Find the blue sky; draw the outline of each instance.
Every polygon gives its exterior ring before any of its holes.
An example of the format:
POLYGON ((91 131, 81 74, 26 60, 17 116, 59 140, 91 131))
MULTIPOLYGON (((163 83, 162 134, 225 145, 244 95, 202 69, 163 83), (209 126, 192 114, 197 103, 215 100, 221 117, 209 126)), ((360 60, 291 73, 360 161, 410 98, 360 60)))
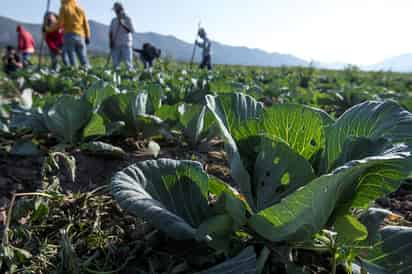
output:
MULTIPOLYGON (((170 34, 189 42, 193 41, 198 20, 201 20, 213 39, 226 44, 259 48, 272 52, 289 53, 308 60, 314 59, 326 62, 342 61, 357 64, 372 64, 389 57, 412 52, 412 2, 405 0, 202 0, 123 0, 122 2, 133 19, 138 32, 152 31, 164 34, 170 34)), ((46 5, 46 0, 2 0, 1 15, 28 22, 40 22, 46 5)), ((114 1, 108 0, 77 0, 85 10, 89 18, 108 24, 112 16, 111 7, 114 1)), ((54 10, 58 10, 60 0, 52 0, 54 10)))

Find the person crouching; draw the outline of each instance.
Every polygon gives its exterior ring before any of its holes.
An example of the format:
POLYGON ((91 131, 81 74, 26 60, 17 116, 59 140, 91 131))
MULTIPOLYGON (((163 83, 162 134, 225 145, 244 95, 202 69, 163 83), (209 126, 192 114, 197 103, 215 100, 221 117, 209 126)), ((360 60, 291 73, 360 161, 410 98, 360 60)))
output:
POLYGON ((149 69, 151 70, 153 68, 154 62, 156 59, 160 58, 161 54, 161 50, 155 47, 149 43, 144 43, 142 49, 133 49, 135 52, 140 54, 140 59, 144 66, 144 69, 149 69))
POLYGON ((16 72, 23 67, 23 65, 20 57, 16 50, 13 46, 7 46, 5 55, 3 56, 2 60, 4 65, 3 70, 5 74, 9 76, 16 72))

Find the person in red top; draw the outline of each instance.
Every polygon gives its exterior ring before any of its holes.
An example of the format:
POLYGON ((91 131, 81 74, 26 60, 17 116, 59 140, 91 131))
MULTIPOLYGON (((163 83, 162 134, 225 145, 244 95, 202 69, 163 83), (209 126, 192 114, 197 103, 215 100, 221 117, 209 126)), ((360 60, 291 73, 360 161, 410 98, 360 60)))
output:
MULTIPOLYGON (((58 61, 58 57, 62 55, 63 62, 65 65, 66 63, 66 59, 62 54, 63 52, 63 40, 64 32, 63 28, 60 28, 52 32, 45 32, 45 40, 49 48, 51 58, 52 62, 52 69, 57 69, 58 61)), ((46 13, 44 25, 47 27, 50 27, 56 24, 58 20, 57 16, 58 15, 52 12, 46 13)))
POLYGON ((35 50, 35 42, 32 35, 22 26, 20 24, 17 28, 18 38, 18 50, 19 52, 22 56, 23 65, 26 66, 31 64, 30 59, 33 54, 34 54, 35 50))

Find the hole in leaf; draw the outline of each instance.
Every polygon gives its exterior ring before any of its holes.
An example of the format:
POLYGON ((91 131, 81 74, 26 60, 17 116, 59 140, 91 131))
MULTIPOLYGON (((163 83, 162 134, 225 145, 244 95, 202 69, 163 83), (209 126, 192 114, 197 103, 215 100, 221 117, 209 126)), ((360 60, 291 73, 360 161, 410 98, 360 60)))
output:
POLYGON ((317 146, 317 143, 313 138, 310 143, 312 146, 317 146))
POLYGON ((281 180, 281 184, 284 186, 289 184, 290 182, 290 175, 289 173, 285 173, 282 177, 281 180))

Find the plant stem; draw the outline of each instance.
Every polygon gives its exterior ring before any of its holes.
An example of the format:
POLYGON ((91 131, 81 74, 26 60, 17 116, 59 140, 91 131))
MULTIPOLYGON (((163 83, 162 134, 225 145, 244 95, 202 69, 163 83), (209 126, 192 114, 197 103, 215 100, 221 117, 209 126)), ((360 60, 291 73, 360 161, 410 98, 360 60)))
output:
POLYGON ((89 273, 96 274, 111 274, 118 273, 124 269, 130 261, 134 259, 136 256, 135 252, 136 253, 142 246, 138 245, 129 253, 131 254, 130 256, 126 258, 125 262, 118 268, 115 270, 106 272, 98 271, 90 269, 87 265, 83 265, 83 270, 84 270, 89 273))
POLYGON ((9 240, 8 236, 9 228, 11 223, 12 213, 12 209, 14 205, 16 197, 16 194, 13 194, 10 204, 9 210, 7 216, 6 225, 3 233, 2 244, 4 246, 8 246, 9 244, 9 240))
POLYGON ((338 250, 334 249, 332 255, 333 255, 332 262, 332 274, 336 274, 337 270, 337 264, 336 255, 337 251, 338 250))

